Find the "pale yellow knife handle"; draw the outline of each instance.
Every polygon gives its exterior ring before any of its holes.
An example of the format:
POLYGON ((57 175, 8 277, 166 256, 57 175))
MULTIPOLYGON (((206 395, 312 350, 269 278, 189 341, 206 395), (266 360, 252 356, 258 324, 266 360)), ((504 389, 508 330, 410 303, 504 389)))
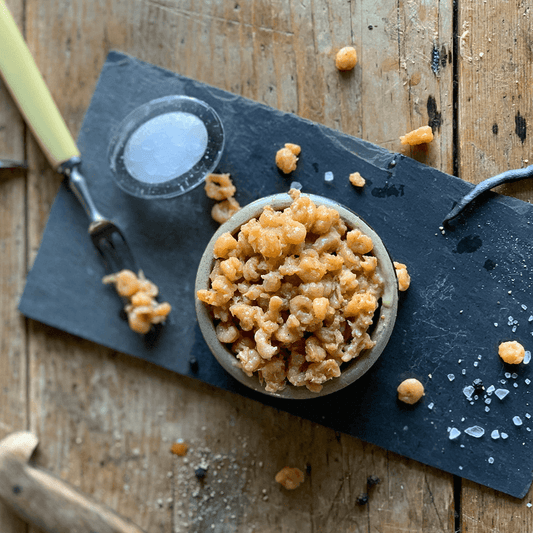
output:
POLYGON ((4 0, 0 0, 0 72, 6 84, 31 130, 52 166, 57 170, 63 163, 75 157, 79 157, 80 153, 60 113, 10 12, 7 7, 4 0))

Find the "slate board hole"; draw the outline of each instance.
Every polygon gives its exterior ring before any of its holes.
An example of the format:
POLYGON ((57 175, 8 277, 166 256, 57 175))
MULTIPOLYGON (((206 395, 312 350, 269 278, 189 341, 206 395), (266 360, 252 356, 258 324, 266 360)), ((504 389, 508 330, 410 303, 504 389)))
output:
POLYGON ((487 271, 491 271, 492 270, 496 267, 496 263, 490 259, 487 259, 484 264, 483 266, 487 271))
POLYGON ((372 196, 379 198, 387 198, 392 196, 399 197, 404 196, 404 185, 391 185, 387 184, 383 187, 377 187, 373 188, 371 192, 372 196))
POLYGON ((461 254, 466 253, 472 253, 478 250, 482 245, 482 241, 480 237, 476 235, 469 235, 458 241, 457 248, 452 252, 461 254))
POLYGON ((516 135, 520 138, 521 142, 524 143, 527 133, 527 124, 525 118, 520 115, 519 111, 515 117, 515 131, 516 135))
POLYGON ((430 95, 427 100, 428 124, 432 129, 433 132, 440 131, 441 126, 442 122, 442 113, 438 111, 436 101, 434 97, 430 95))

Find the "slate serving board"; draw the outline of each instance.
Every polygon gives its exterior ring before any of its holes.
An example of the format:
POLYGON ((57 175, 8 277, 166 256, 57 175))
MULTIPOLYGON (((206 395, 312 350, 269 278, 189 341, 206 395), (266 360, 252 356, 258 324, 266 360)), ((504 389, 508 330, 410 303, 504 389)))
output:
POLYGON ((113 217, 125 233, 146 275, 159 285, 164 296, 174 307, 167 325, 155 344, 146 343, 119 318, 120 303, 113 291, 100 282, 105 270, 87 235, 87 217, 71 192, 63 185, 53 205, 41 245, 20 302, 20 311, 30 318, 120 351, 344 432, 397 453, 520 498, 526 494, 532 480, 533 456, 530 452, 533 407, 528 382, 531 377, 530 365, 507 368, 496 355, 499 342, 513 339, 522 342, 528 350, 533 343, 533 301, 531 297, 532 232, 533 206, 522 201, 489 193, 444 233, 438 229, 445 214, 473 186, 405 157, 300 118, 186 78, 117 52, 109 53, 77 141, 83 157, 82 169, 100 211, 113 217), (127 196, 113 184, 106 152, 115 128, 128 113, 149 100, 171 94, 185 94, 206 101, 219 113, 226 131, 226 147, 217 171, 230 173, 237 187, 237 198, 242 205, 264 196, 288 190, 292 181, 301 182, 304 192, 326 196, 347 205, 377 230, 394 259, 407 264, 412 278, 411 288, 401 295, 399 315, 390 343, 375 366, 352 387, 324 398, 304 401, 284 401, 247 390, 222 370, 204 343, 196 321, 194 309, 194 280, 201 253, 218 225, 208 216, 212 205, 201 186, 181 198, 147 201, 127 196), (419 404, 411 408, 396 401, 396 387, 404 377, 417 377, 424 383, 427 393, 419 404), (297 170, 288 178, 275 168, 274 153, 287 141, 303 146, 297 170), (462 390, 479 377, 486 388, 469 401, 462 390), (358 170, 368 182, 360 191, 348 182, 348 174, 358 170), (477 425, 486 431, 480 439, 468 435, 464 430, 477 425), (503 400, 487 392, 490 386, 510 390, 503 400), (457 439, 449 440, 450 427, 462 432, 457 439), (323 175, 333 171, 334 181, 326 182, 323 175), (491 438, 493 430, 509 437, 491 438), (522 426, 514 425, 514 416, 521 417, 522 426), (199 366, 188 364, 193 355, 199 366))

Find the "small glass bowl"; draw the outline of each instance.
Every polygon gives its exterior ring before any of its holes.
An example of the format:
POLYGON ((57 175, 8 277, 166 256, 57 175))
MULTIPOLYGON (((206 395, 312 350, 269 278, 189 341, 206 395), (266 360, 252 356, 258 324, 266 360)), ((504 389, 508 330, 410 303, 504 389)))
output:
MULTIPOLYGON (((311 392, 305 386, 297 387, 288 383, 281 392, 267 392, 255 373, 251 378, 236 366, 237 358, 226 346, 218 340, 212 315, 207 305, 196 298, 195 303, 199 327, 207 344, 214 356, 224 369, 242 384, 260 393, 286 399, 310 399, 324 396, 340 390, 352 384, 368 371, 377 360, 385 348, 393 331, 398 307, 398 284, 395 269, 388 251, 377 233, 358 216, 346 207, 330 199, 312 194, 306 194, 317 206, 324 205, 337 210, 349 229, 358 228, 372 239, 374 245, 372 253, 378 260, 379 269, 384 281, 384 291, 379 306, 374 315, 374 323, 370 336, 375 342, 373 348, 365 350, 357 357, 342 365, 340 376, 325 382, 320 392, 311 392)), ((210 288, 210 274, 215 263, 213 251, 215 242, 223 233, 228 232, 233 235, 238 232, 241 226, 253 218, 258 218, 268 204, 275 210, 283 210, 293 202, 288 193, 280 193, 257 200, 245 206, 235 214, 216 231, 207 246, 201 258, 196 277, 195 294, 198 290, 210 288)))
POLYGON ((214 171, 221 157, 224 146, 224 131, 222 123, 214 109, 204 102, 195 98, 179 95, 172 95, 153 100, 135 109, 120 124, 109 145, 108 154, 111 169, 117 185, 125 192, 136 197, 148 199, 175 197, 187 193, 203 182, 208 174, 214 171), (189 130, 190 151, 183 143, 176 144, 179 135, 187 135, 184 124, 188 123, 194 130, 189 130), (168 135, 165 127, 174 128, 173 138, 168 135), (189 159, 189 164, 183 163, 183 159, 189 159), (180 149, 185 158, 179 157, 180 149))

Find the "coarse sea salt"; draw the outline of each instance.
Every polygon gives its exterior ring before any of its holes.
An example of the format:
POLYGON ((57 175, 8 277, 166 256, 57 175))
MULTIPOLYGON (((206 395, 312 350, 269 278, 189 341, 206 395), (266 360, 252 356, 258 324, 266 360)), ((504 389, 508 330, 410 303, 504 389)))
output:
POLYGON ((472 396, 475 390, 473 386, 470 385, 463 388, 463 393, 466 397, 467 399, 471 399, 472 396))
POLYGON ((455 375, 450 373, 450 374, 447 375, 447 376, 449 380, 449 381, 453 381, 455 379, 455 375))
POLYGON ((515 426, 521 426, 523 424, 522 419, 518 416, 514 416, 512 420, 515 426))
POLYGON ((489 464, 493 464, 494 463, 494 459, 493 457, 489 457, 487 461, 488 461, 489 464))
POLYGON ((509 394, 509 390, 505 389, 496 389, 494 393, 500 400, 502 400, 509 394))
POLYGON ((479 438, 483 436, 485 432, 485 431, 482 427, 478 426, 473 426, 466 429, 465 428, 465 433, 472 437, 479 438))
POLYGON ((495 440, 499 439, 500 438, 500 434, 498 430, 493 430, 491 433, 491 438, 495 440))
POLYGON ((456 428, 451 428, 449 432, 449 439, 451 440, 455 440, 461 435, 461 431, 456 428))
POLYGON ((490 395, 495 391, 495 387, 492 385, 488 387, 486 391, 488 395, 490 395))
POLYGON ((528 351, 525 351, 524 359, 523 360, 523 364, 527 365, 528 364, 531 362, 531 351, 527 350, 528 351))
POLYGON ((334 179, 334 177, 333 172, 329 171, 326 171, 324 175, 324 181, 329 182, 333 181, 334 179))
POLYGON ((503 440, 506 440, 508 438, 508 434, 504 432, 500 432, 502 433, 500 435, 503 440))

